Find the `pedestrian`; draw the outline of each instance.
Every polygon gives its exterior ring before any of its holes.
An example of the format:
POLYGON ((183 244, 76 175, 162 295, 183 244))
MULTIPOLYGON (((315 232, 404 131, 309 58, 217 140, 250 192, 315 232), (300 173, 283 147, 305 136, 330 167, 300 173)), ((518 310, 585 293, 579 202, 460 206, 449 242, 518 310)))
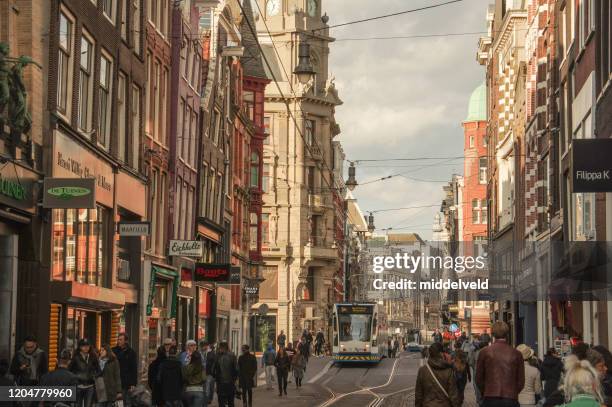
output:
POLYGON ((603 356, 605 363, 606 367, 606 371, 601 379, 602 391, 604 398, 605 404, 608 406, 612 406, 612 355, 610 351, 602 345, 599 345, 592 348, 603 356))
POLYGON ((272 345, 268 344, 266 351, 262 354, 262 367, 264 368, 266 380, 266 385, 268 390, 272 389, 272 384, 275 380, 274 371, 275 373, 275 365, 276 353, 272 345))
POLYGON ((121 395, 122 390, 121 373, 120 364, 116 355, 108 344, 104 344, 100 349, 98 361, 100 374, 95 380, 96 399, 99 407, 112 407, 121 395))
POLYGON ((387 352, 388 358, 392 358, 393 355, 392 340, 390 336, 387 340, 387 352))
POLYGON ((518 395, 524 387, 525 379, 525 368, 522 354, 507 343, 507 338, 509 331, 508 325, 502 321, 496 321, 492 327, 492 332, 495 343, 480 350, 477 361, 476 381, 482 396, 482 407, 518 407, 518 395))
POLYGON ((130 407, 134 404, 131 396, 138 382, 138 358, 135 351, 131 347, 129 344, 129 336, 125 333, 119 333, 117 341, 117 345, 112 350, 116 356, 119 363, 121 378, 121 383, 122 387, 121 391, 125 407, 130 407))
POLYGON ((10 367, 10 371, 14 378, 17 385, 26 386, 30 386, 38 384, 40 379, 48 370, 48 361, 46 353, 38 346, 38 342, 34 336, 27 336, 24 340, 22 347, 15 353, 10 367))
POLYGON ((162 345, 164 351, 166 355, 167 356, 168 356, 171 348, 174 347, 175 347, 174 342, 175 341, 171 338, 165 338, 162 345))
POLYGON ((215 376, 217 384, 217 394, 219 407, 233 407, 236 392, 235 383, 238 377, 238 372, 237 359, 234 353, 229 350, 228 342, 220 342, 217 354, 217 360, 215 366, 215 376))
MULTIPOLYGON (((16 384, 14 380, 9 375, 10 365, 8 359, 0 359, 0 386, 14 387, 16 384)), ((0 407, 13 407, 14 403, 7 401, 0 401, 0 407)), ((44 374, 43 378, 47 375, 48 374, 44 374)))
POLYGON ((73 357, 69 366, 69 370, 77 376, 78 382, 76 393, 76 403, 78 407, 91 407, 93 404, 95 388, 94 387, 95 378, 101 373, 98 359, 88 339, 84 338, 78 341, 78 348, 73 357))
POLYGON ((433 342, 443 343, 442 342, 442 335, 439 330, 439 329, 436 328, 432 336, 433 342))
POLYGON ((281 331, 277 338, 277 345, 284 348, 286 345, 286 336, 283 329, 281 331))
POLYGON ((75 374, 68 369, 72 358, 71 350, 65 349, 60 352, 55 370, 49 372, 42 376, 39 384, 42 386, 66 386, 68 387, 77 386, 78 380, 75 374))
POLYGON ((165 407, 182 407, 182 398, 184 378, 183 378, 182 365, 178 357, 176 345, 169 344, 171 345, 166 356, 160 363, 158 373, 157 382, 161 388, 161 399, 163 402, 165 407))
POLYGON ((293 372, 293 375, 296 381, 296 388, 300 388, 302 386, 302 382, 306 368, 307 362, 305 357, 299 350, 292 359, 291 364, 291 368, 293 372))
POLYGON ((206 375, 202 360, 202 357, 199 351, 196 350, 190 353, 187 365, 183 365, 182 372, 184 385, 183 404, 184 407, 201 407, 209 404, 205 399, 204 384, 206 375))
POLYGON ((325 344, 325 340, 323 332, 321 328, 319 328, 315 338, 315 354, 318 358, 322 355, 323 345, 325 344))
POLYGON ((289 343, 285 349, 286 353, 290 360, 292 359, 296 352, 296 349, 294 349, 293 343, 289 343))
POLYGON ((487 343, 487 344, 491 343, 491 337, 488 332, 487 328, 485 328, 483 332, 480 336, 480 339, 481 343, 487 343))
POLYGON ((545 356, 540 370, 541 374, 541 378, 544 383, 542 395, 544 399, 548 399, 552 393, 558 389, 563 371, 563 364, 555 348, 549 348, 545 356))
POLYGON ((397 357, 399 357, 399 342, 397 338, 397 336, 394 340, 393 345, 393 350, 394 358, 397 357))
POLYGON ((415 407, 460 407, 460 401, 458 393, 454 374, 452 366, 442 358, 442 345, 438 342, 434 342, 429 348, 429 357, 425 361, 424 366, 420 367, 417 373, 417 377, 415 391, 415 407))
POLYGON ((215 386, 215 378, 214 376, 216 367, 217 357, 215 349, 214 343, 208 343, 208 349, 205 356, 206 373, 205 392, 207 399, 208 404, 212 403, 214 398, 215 386))
POLYGON ((193 353, 198 351, 196 341, 192 339, 186 341, 185 348, 185 350, 180 354, 179 359, 181 362, 183 366, 189 365, 191 356, 193 353))
POLYGON ((251 353, 248 345, 242 345, 242 353, 238 359, 238 367, 239 383, 242 393, 243 406, 248 407, 253 407, 252 394, 252 389, 256 387, 257 361, 255 355, 251 353))
POLYGON ((603 402, 603 398, 598 373, 588 360, 581 360, 575 355, 571 355, 566 358, 565 365, 566 372, 563 383, 566 403, 563 407, 600 407, 603 402))
POLYGON ((538 399, 542 391, 540 372, 530 361, 533 360, 534 352, 530 347, 524 344, 517 345, 517 350, 521 353, 524 363, 524 378, 525 376, 524 386, 518 396, 518 401, 521 407, 535 407, 538 399))
POLYGON ((314 334, 313 330, 309 330, 307 333, 306 340, 307 347, 306 349, 307 351, 305 355, 304 355, 307 361, 309 360, 313 343, 314 338, 314 334))
POLYGON ((472 380, 469 367, 467 358, 467 354, 460 349, 458 349, 455 353, 453 360, 453 366, 459 399, 460 401, 460 405, 463 403, 464 397, 465 388, 468 382, 472 380))
POLYGON ((166 359, 167 355, 166 350, 164 346, 160 346, 157 350, 157 354, 156 358, 150 364, 148 368, 147 381, 149 387, 151 391, 152 403, 153 406, 163 406, 164 404, 161 388, 161 384, 159 381, 160 376, 159 372, 160 372, 161 363, 166 359))
POLYGON ((278 379, 279 395, 280 396, 284 394, 287 395, 287 383, 288 375, 291 365, 291 360, 287 352, 284 348, 280 347, 275 359, 276 374, 278 379))

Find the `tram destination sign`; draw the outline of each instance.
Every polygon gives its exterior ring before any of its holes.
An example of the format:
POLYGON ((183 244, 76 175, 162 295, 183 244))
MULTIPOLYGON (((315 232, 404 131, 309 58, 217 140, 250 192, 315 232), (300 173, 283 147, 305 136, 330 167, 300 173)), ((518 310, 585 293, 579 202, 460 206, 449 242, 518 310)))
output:
POLYGON ((612 192, 612 159, 612 139, 609 138, 605 139, 577 139, 572 142, 572 170, 573 192, 576 193, 601 192, 612 192))
POLYGON ((370 314, 372 311, 372 306, 366 305, 342 305, 338 307, 338 312, 342 314, 370 314))

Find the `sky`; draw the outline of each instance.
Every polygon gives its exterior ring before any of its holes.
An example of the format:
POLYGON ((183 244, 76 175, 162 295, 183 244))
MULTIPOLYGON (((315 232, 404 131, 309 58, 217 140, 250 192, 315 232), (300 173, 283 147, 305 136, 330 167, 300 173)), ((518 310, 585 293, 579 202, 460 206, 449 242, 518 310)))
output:
MULTIPOLYGON (((475 61, 479 34, 447 37, 357 41, 342 41, 356 38, 480 32, 486 29, 486 9, 491 0, 465 0, 446 6, 390 18, 332 29, 330 34, 338 40, 330 46, 330 76, 334 76, 339 95, 344 104, 336 108, 336 119, 342 131, 338 138, 342 143, 347 160, 429 157, 446 157, 445 159, 425 161, 361 162, 357 164, 357 181, 363 183, 394 174, 404 174, 384 181, 358 186, 353 192, 363 212, 392 208, 433 205, 434 207, 374 213, 377 229, 393 227, 396 233, 414 232, 430 240, 433 221, 443 197, 442 187, 454 173, 463 174, 463 160, 447 158, 463 156, 463 130, 460 123, 466 118, 470 94, 484 79, 484 69, 475 61)), ((398 12, 444 2, 443 0, 323 0, 323 11, 328 13, 330 25, 398 12)))

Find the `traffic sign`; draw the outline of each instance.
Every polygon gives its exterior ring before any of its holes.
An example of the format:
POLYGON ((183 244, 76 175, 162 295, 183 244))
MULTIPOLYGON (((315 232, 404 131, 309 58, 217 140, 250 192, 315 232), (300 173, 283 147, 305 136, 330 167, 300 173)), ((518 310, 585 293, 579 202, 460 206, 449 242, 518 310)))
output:
POLYGON ((261 315, 266 315, 269 311, 269 306, 266 304, 264 303, 260 305, 258 309, 258 313, 261 315))

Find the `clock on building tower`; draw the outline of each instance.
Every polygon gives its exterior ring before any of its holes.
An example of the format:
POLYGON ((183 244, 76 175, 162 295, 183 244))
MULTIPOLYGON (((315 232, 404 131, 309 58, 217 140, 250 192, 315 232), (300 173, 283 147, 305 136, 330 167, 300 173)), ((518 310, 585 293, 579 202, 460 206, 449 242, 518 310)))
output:
POLYGON ((281 7, 281 0, 268 0, 266 4, 266 8, 267 16, 271 17, 276 15, 280 13, 281 7))

